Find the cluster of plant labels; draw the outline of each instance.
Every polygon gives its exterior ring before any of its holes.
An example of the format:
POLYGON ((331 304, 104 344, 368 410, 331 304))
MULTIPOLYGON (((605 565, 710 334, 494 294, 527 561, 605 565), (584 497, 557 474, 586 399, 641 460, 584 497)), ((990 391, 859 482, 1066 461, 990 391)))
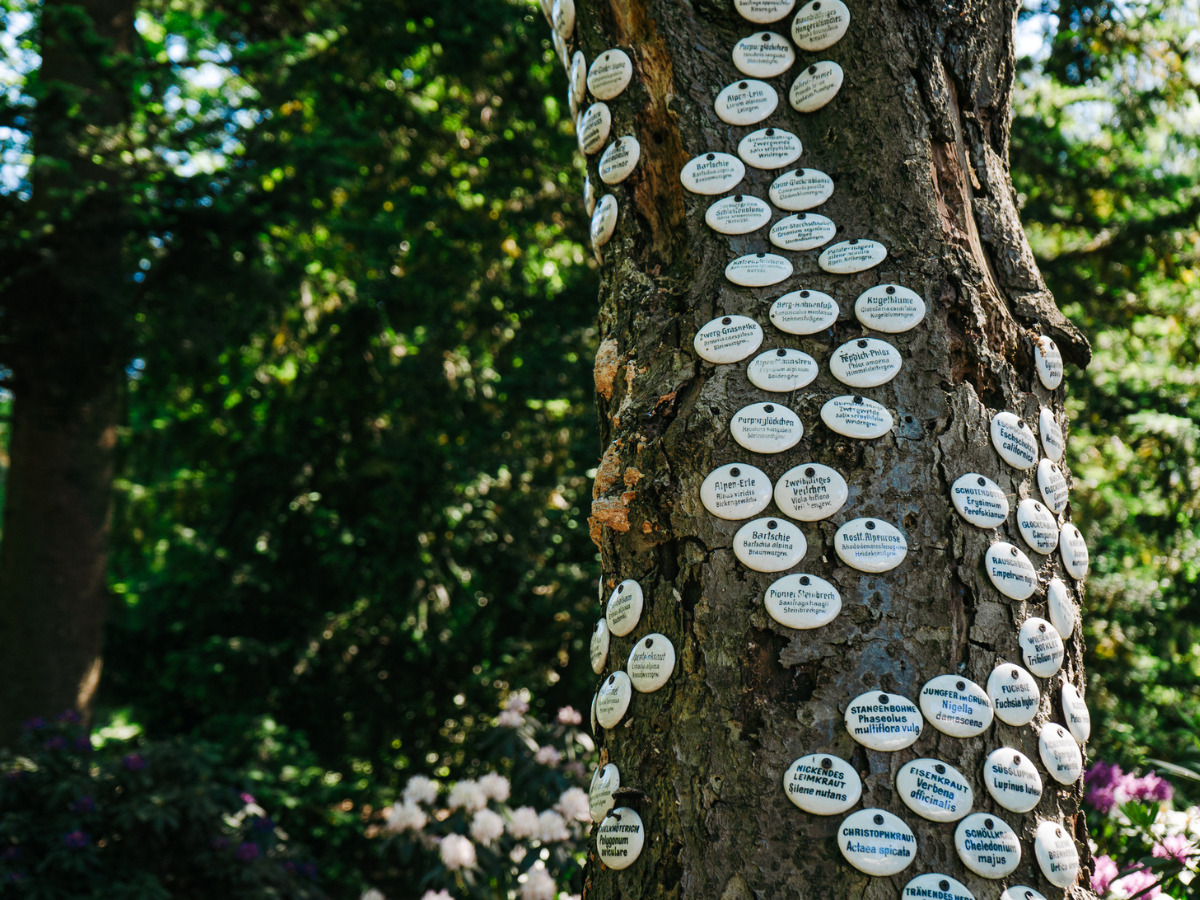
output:
MULTIPOLYGON (((876 689, 849 700, 844 715, 848 736, 875 753, 895 753, 915 744, 927 727, 960 740, 984 735, 996 719, 1011 726, 1032 726, 1047 691, 1058 697, 1062 725, 1048 719, 1036 729, 1039 762, 1010 746, 990 748, 979 776, 992 803, 976 796, 965 774, 941 758, 915 758, 897 768, 894 809, 954 827, 954 844, 963 867, 981 877, 1003 881, 1019 867, 1023 849, 1019 831, 1032 831, 1034 857, 1047 882, 1063 890, 1076 882, 1080 861, 1071 828, 1055 821, 1019 822, 1041 801, 1046 781, 1073 786, 1081 777, 1091 718, 1080 693, 1060 669, 1079 614, 1075 585, 1088 571, 1088 552, 1078 528, 1065 519, 1068 488, 1061 469, 1065 438, 1053 410, 1043 406, 1035 429, 1010 411, 993 414, 989 438, 999 461, 1019 479, 1032 472, 1038 493, 1018 502, 1013 522, 1022 545, 1003 540, 996 531, 1010 522, 1012 493, 979 472, 961 472, 949 487, 953 507, 971 527, 990 531, 995 538, 980 562, 993 587, 1006 598, 1026 602, 1041 588, 1040 573, 1047 569, 1046 618, 1030 617, 1018 629, 1021 662, 999 662, 983 686, 951 673, 931 678, 915 700, 876 689)), ((746 288, 769 288, 793 277, 791 254, 816 252, 820 269, 834 275, 867 272, 888 258, 884 244, 864 238, 832 243, 837 225, 815 210, 832 196, 835 183, 823 171, 793 167, 803 152, 800 137, 769 122, 780 105, 778 88, 764 79, 791 79, 786 101, 799 114, 813 113, 833 101, 844 83, 842 67, 824 54, 845 36, 852 17, 843 0, 812 0, 796 11, 796 0, 733 0, 739 15, 759 29, 735 43, 730 58, 739 75, 713 99, 715 115, 739 135, 734 153, 710 147, 684 164, 679 178, 687 192, 714 199, 705 212, 705 224, 721 235, 744 235, 767 227, 775 252, 734 257, 724 269, 729 283, 746 288), (765 199, 736 191, 748 167, 776 174, 765 199)), ((804 422, 784 402, 817 379, 822 364, 810 354, 785 346, 762 351, 764 324, 743 315, 723 315, 700 327, 694 337, 695 354, 714 366, 746 363, 746 378, 765 398, 735 412, 728 426, 733 440, 746 451, 742 459, 719 466, 703 480, 699 500, 711 516, 743 523, 733 537, 733 554, 750 571, 780 574, 764 591, 763 608, 780 625, 797 631, 825 627, 842 612, 842 594, 828 579, 797 570, 809 551, 803 525, 840 516, 832 547, 844 566, 880 575, 903 565, 909 550, 903 528, 879 517, 843 513, 852 492, 841 472, 803 457, 804 422), (753 461, 791 451, 796 460, 775 482, 753 461)), ((597 252, 613 237, 619 218, 619 200, 610 192, 596 199, 592 173, 606 186, 619 185, 636 169, 642 152, 635 134, 610 139, 611 109, 632 81, 635 63, 626 49, 608 48, 589 64, 582 51, 574 50, 575 0, 541 0, 569 80, 569 101, 581 151, 590 159, 584 199, 597 252)), ((871 876, 896 876, 921 858, 916 835, 900 814, 881 808, 858 808, 864 786, 856 767, 833 753, 816 751, 794 760, 783 775, 782 792, 804 815, 845 816, 835 835, 846 862, 871 876)), ((592 702, 592 728, 612 729, 626 717, 637 693, 656 691, 668 683, 678 662, 672 640, 661 633, 636 634, 646 600, 636 579, 617 583, 591 638, 591 666, 604 676, 613 637, 634 639, 623 669, 608 672, 592 702)), ((884 337, 862 336, 834 348, 827 361, 830 375, 850 391, 827 399, 820 409, 821 426, 853 440, 878 441, 897 426, 891 411, 866 393, 891 381, 902 369, 905 353, 884 337)), ((595 772, 589 792, 599 857, 614 870, 632 865, 646 843, 645 825, 636 810, 614 805, 622 774, 611 761, 595 772)), ((900 337, 923 325, 927 309, 921 294, 905 285, 881 283, 857 294, 852 309, 864 331, 900 337)), ((812 337, 830 328, 842 315, 838 299, 813 288, 783 292, 768 308, 775 334, 812 337)), ((974 900, 972 890, 947 873, 927 872, 913 876, 902 890, 904 899, 974 900)), ((1050 392, 1061 386, 1064 363, 1052 339, 1040 335, 1034 347, 1036 378, 1050 392)), ((1000 900, 1045 900, 1032 886, 1005 884, 1000 900)))

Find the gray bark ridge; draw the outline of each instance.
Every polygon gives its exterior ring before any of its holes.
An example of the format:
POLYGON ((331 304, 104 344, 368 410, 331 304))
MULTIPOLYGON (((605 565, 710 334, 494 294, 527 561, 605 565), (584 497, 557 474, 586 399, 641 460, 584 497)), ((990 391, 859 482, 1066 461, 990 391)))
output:
MULTIPOLYGON (((851 739, 842 718, 851 699, 867 691, 897 692, 914 701, 929 678, 950 673, 984 685, 997 662, 1022 663, 1017 630, 1028 616, 1047 618, 1046 582, 1060 576, 1079 602, 1083 585, 1066 577, 1060 556, 1033 554, 1019 535, 1014 512, 1020 499, 1039 496, 1034 474, 1003 463, 987 435, 992 415, 1012 411, 1035 429, 1042 406, 1065 424, 1062 389, 1047 390, 1035 375, 1033 342, 1050 335, 1070 364, 1087 364, 1088 341, 1053 305, 1020 227, 1007 162, 1016 2, 918 4, 849 2, 851 25, 839 43, 817 52, 800 51, 790 72, 767 80, 781 95, 777 112, 755 126, 732 126, 718 119, 712 102, 722 88, 743 78, 729 59, 735 41, 762 30, 788 35, 792 16, 768 26, 746 22, 724 1, 612 0, 580 7, 575 37, 588 59, 619 46, 634 59, 634 83, 612 101, 613 137, 633 133, 642 144, 642 162, 627 182, 608 188, 622 207, 615 235, 602 250, 601 349, 595 370, 602 446, 590 526, 601 552, 603 597, 625 578, 636 578, 646 594, 646 611, 631 635, 613 638, 603 678, 620 669, 637 639, 656 631, 674 641, 680 664, 666 688, 633 697, 624 721, 597 734, 602 761, 620 767, 625 803, 640 812, 647 842, 637 862, 618 872, 589 855, 586 898, 894 898, 916 874, 942 872, 966 884, 978 898, 995 898, 1006 885, 1030 885, 1051 898, 1064 895, 1046 880, 1034 859, 1033 832, 1040 821, 1055 821, 1074 834, 1083 868, 1071 895, 1087 896, 1088 848, 1079 804, 1083 785, 1059 786, 1039 761, 1037 727, 1064 720, 1058 697, 1064 680, 1083 687, 1079 629, 1067 640, 1063 670, 1038 682, 1042 701, 1033 724, 1014 728, 998 720, 977 738, 951 738, 927 724, 914 746, 894 752, 870 750, 851 739), (678 173, 688 160, 706 151, 733 153, 741 136, 767 125, 797 133, 805 149, 796 165, 826 172, 836 184, 832 198, 814 210, 838 224, 837 241, 859 237, 883 242, 889 257, 875 269, 852 275, 828 275, 816 263, 819 250, 792 254, 769 245, 765 228, 740 237, 715 234, 703 221, 711 201, 682 189, 678 173), (757 466, 773 480, 802 461, 828 465, 846 477, 849 500, 828 520, 800 524, 809 550, 795 569, 833 582, 843 598, 840 615, 823 628, 797 632, 774 621, 763 607, 764 590, 783 574, 755 573, 733 557, 733 536, 744 523, 712 517, 699 501, 699 485, 712 469, 735 461, 757 466), (900 816, 917 835, 918 858, 897 876, 874 878, 852 868, 838 850, 835 832, 846 814, 823 817, 798 810, 783 793, 782 776, 796 758, 826 752, 850 761, 864 782, 859 808, 879 807, 900 816), (968 872, 954 849, 955 823, 928 822, 901 804, 894 783, 899 766, 917 757, 935 757, 961 770, 975 791, 974 807, 1009 822, 1021 837, 1022 859, 1014 874, 995 882, 968 872), (808 352, 821 366, 817 379, 795 393, 767 394, 747 381, 746 362, 715 365, 699 358, 691 342, 701 326, 721 315, 747 315, 764 326, 762 351, 787 347, 808 352), (877 517, 901 529, 910 552, 898 569, 874 575, 845 566, 832 547, 837 527, 856 517, 877 517), (779 454, 754 454, 732 441, 728 421, 743 406, 772 399, 799 414, 806 433, 797 447, 779 454), (982 780, 982 761, 997 747, 1012 747, 1036 762, 1046 785, 1039 806, 1023 815, 994 803, 982 780), (834 347, 867 335, 897 346, 904 364, 892 382, 858 392, 834 380, 827 365, 834 347), (929 312, 921 326, 896 336, 870 332, 852 314, 856 296, 881 282, 905 285, 922 296, 929 312), (767 318, 773 299, 806 287, 835 297, 842 313, 831 329, 807 337, 782 333, 767 318), (1014 511, 998 529, 984 530, 966 523, 951 506, 950 485, 968 471, 982 473, 1002 486, 1014 511), (818 412, 829 398, 859 392, 892 412, 894 429, 874 441, 844 437, 823 425, 818 412), (1026 602, 1005 599, 983 573, 983 552, 997 539, 1020 546, 1038 568, 1039 588, 1026 602), (846 79, 832 103, 800 115, 788 106, 787 91, 802 68, 825 58, 840 63, 846 79), (796 274, 773 288, 740 288, 724 279, 724 265, 739 255, 766 251, 789 257, 796 274)), ((750 168, 736 191, 765 199, 775 173, 750 168)))

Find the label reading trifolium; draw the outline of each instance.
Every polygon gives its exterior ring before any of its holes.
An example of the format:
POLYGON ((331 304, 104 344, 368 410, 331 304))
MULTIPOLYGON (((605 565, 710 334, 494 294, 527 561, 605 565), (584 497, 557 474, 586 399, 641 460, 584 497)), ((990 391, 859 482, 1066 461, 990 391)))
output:
POLYGON ((1026 667, 1035 675, 1045 678, 1052 677, 1061 667, 1066 653, 1060 636, 1050 623, 1041 618, 1031 617, 1022 624, 1018 634, 1018 640, 1026 667))

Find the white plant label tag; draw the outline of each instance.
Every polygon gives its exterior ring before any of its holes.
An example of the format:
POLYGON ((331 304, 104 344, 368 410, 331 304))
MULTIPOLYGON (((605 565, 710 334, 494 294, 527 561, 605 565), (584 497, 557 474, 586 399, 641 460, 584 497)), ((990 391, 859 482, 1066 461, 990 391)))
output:
POLYGON ((926 312, 926 305, 920 296, 908 288, 895 284, 880 284, 860 294, 855 303, 855 315, 864 326, 881 332, 894 334, 909 331, 924 320, 926 312))
POLYGON ((832 326, 839 316, 839 308, 837 302, 829 295, 816 290, 800 290, 787 293, 776 300, 771 306, 769 315, 772 323, 782 331, 797 335, 809 335, 818 333, 832 326))
POLYGON ((840 594, 831 583, 814 575, 802 574, 791 574, 779 579, 768 587, 764 595, 764 605, 769 615, 780 624, 793 629, 806 630, 821 627, 832 621, 839 614, 842 604, 840 594))
POLYGON ((752 132, 742 138, 737 147, 738 156, 747 164, 755 168, 767 170, 776 169, 786 166, 796 161, 802 153, 802 143, 796 135, 782 129, 770 127, 752 132))
POLYGON ((826 105, 835 97, 843 83, 844 75, 842 68, 838 63, 829 60, 825 60, 810 65, 800 73, 791 86, 789 93, 789 103, 798 112, 809 113, 820 109, 826 105))
POLYGON ((834 469, 817 463, 807 463, 794 467, 783 474, 775 484, 774 496, 776 504, 787 516, 802 521, 817 521, 828 518, 841 509, 848 497, 848 486, 844 478, 834 469))
POLYGON ((795 0, 734 0, 735 7, 740 15, 749 21, 757 23, 768 23, 777 21, 788 15, 795 6, 795 0))
POLYGON ((801 49, 808 51, 816 51, 830 47, 843 37, 849 25, 850 13, 846 5, 840 0, 813 0, 797 12, 792 24, 792 38, 801 49))
POLYGON ((1043 335, 1036 339, 1034 348, 1035 360, 1035 366, 1039 379, 1046 388, 1052 390, 1057 388, 1062 383, 1064 372, 1063 360, 1059 349, 1053 340, 1043 335))
POLYGON ((835 533, 834 544, 838 557, 846 564, 858 570, 870 573, 882 573, 895 568, 902 563, 907 554, 907 544, 903 534, 894 526, 882 520, 873 518, 858 518, 844 524, 835 533))
POLYGON ((601 618, 596 624, 590 640, 590 663, 594 673, 598 675, 602 673, 606 664, 611 640, 611 631, 606 620, 601 618))
POLYGON ((783 571, 792 567, 802 560, 807 550, 806 539, 798 527, 783 519, 761 518, 752 521, 741 527, 734 537, 733 548, 735 557, 746 566, 756 571, 772 573, 783 571))
POLYGON ((724 316, 712 320, 700 328, 694 340, 694 348, 699 356, 709 362, 716 363, 730 363, 740 361, 756 351, 761 344, 763 337, 762 328, 755 320, 744 316, 724 316))
POLYGON ((1065 438, 1062 430, 1058 423, 1052 410, 1046 407, 1042 407, 1039 414, 1039 432, 1043 448, 1047 457, 1055 463, 1061 461, 1065 451, 1065 438))
POLYGON ((860 338, 841 345, 833 353, 830 360, 830 369, 835 378, 850 387, 865 388, 880 386, 893 379, 899 372, 902 366, 902 359, 898 350, 886 341, 872 338, 860 338))
POLYGON ((1057 520, 1051 511, 1038 501, 1028 498, 1018 503, 1017 522, 1022 538, 1036 552, 1043 555, 1049 555, 1057 547, 1059 539, 1059 530, 1057 520))
POLYGON ((1081 744, 1086 742, 1090 738, 1091 726, 1090 713, 1082 696, 1076 687, 1069 682, 1064 682, 1061 693, 1061 700, 1064 716, 1068 729, 1075 740, 1081 744))
POLYGON ((598 102, 587 108, 582 114, 578 131, 578 140, 580 148, 586 155, 591 155, 600 150, 607 140, 611 129, 611 112, 606 103, 598 102))
POLYGON ((891 413, 879 403, 860 396, 843 396, 832 398, 823 405, 820 414, 822 421, 833 431, 848 437, 864 439, 874 439, 882 436, 890 431, 894 423, 891 413))
POLYGON ((639 583, 633 579, 627 579, 618 584, 610 596, 607 606, 606 619, 610 633, 619 636, 624 636, 632 632, 640 620, 644 607, 644 595, 639 583))
POLYGON ((628 709, 632 694, 632 684, 627 674, 622 671, 616 671, 603 681, 598 693, 596 703, 596 719, 604 729, 611 729, 619 723, 628 709))
POLYGON ((967 679, 951 674, 945 674, 932 679, 923 686, 918 699, 923 716, 938 730, 955 737, 971 737, 980 734, 992 724, 994 714, 989 697, 982 687, 967 679))
POLYGON ((1087 575, 1089 564, 1089 554, 1086 544, 1080 531, 1073 523, 1066 523, 1062 528, 1059 539, 1059 549, 1065 569, 1070 577, 1076 580, 1081 580, 1087 575))
POLYGON ((1022 667, 1009 663, 1004 663, 997 666, 988 678, 987 691, 998 719, 1010 725, 1017 726, 1028 724, 1036 715, 1040 702, 1040 690, 1033 676, 1022 667))
POLYGON ((1022 470, 1028 470, 1036 464, 1038 459, 1037 442, 1028 426, 1012 412, 998 412, 991 420, 990 431, 992 442, 997 452, 1006 463, 1022 470))
POLYGON ((970 890, 960 882, 946 874, 928 873, 916 877, 909 882, 902 891, 901 900, 977 900, 970 890))
POLYGON ((962 476, 953 483, 951 490, 951 497, 954 507, 962 517, 972 524, 984 528, 993 528, 1002 524, 1006 519, 1009 512, 1009 503, 1003 490, 991 479, 977 473, 969 473, 962 476))
POLYGON ((718 195, 733 189, 745 177, 745 166, 741 160, 729 154, 716 152, 709 152, 693 158, 681 170, 680 179, 683 186, 691 192, 703 195, 718 195))
POLYGON ((840 825, 837 834, 838 846, 843 855, 851 865, 869 875, 886 876, 897 874, 909 865, 915 857, 917 843, 912 831, 902 819, 882 809, 864 809, 850 815, 840 825))
POLYGON ((769 505, 772 494, 772 485, 768 476, 758 468, 744 463, 731 463, 719 467, 711 472, 702 483, 700 493, 702 503, 710 513, 722 519, 733 520, 748 518, 762 512, 769 505))
POLYGON ((994 586, 1007 597, 1018 600, 1028 599, 1035 591, 1038 585, 1037 571, 1027 556, 1015 546, 1007 542, 999 541, 990 546, 986 552, 984 560, 985 570, 994 586))
POLYGON ((1020 863, 1021 848, 1018 836, 1011 827, 997 816, 986 813, 975 813, 962 820, 955 832, 955 846, 960 858, 968 869, 977 874, 990 879, 1001 879, 1012 873, 1020 863))
POLYGON ((616 198, 611 194, 605 194, 596 205, 591 220, 590 233, 593 244, 597 249, 605 245, 611 238, 615 230, 619 212, 616 198))
POLYGON ((983 777, 987 791, 1000 806, 1013 812, 1024 813, 1033 809, 1039 802, 1043 792, 1042 780, 1032 760, 1010 747, 1002 747, 993 751, 986 759, 983 768, 983 777))
POLYGON ((844 717, 848 733, 856 741, 871 749, 886 751, 895 751, 912 745, 919 738, 923 725, 923 719, 919 710, 910 700, 900 695, 883 692, 867 692, 853 699, 848 706, 844 717))
POLYGON ((749 233, 762 227, 769 222, 772 214, 771 208, 765 201, 753 196, 740 194, 718 200, 709 207, 705 215, 705 221, 708 226, 719 233, 737 235, 749 233))
POLYGON ((735 259, 725 267, 725 276, 729 281, 740 286, 753 287, 763 287, 776 284, 793 275, 793 266, 790 260, 778 255, 769 253, 756 253, 742 256, 735 259))
POLYGON ((634 689, 644 693, 656 691, 665 685, 673 673, 676 662, 676 652, 672 643, 665 635, 653 633, 641 639, 635 644, 629 655, 625 670, 629 676, 634 689))
POLYGON ((1060 636, 1050 623, 1041 618, 1031 617, 1022 624, 1018 634, 1018 640, 1026 667, 1037 677, 1049 678, 1061 668, 1066 653, 1060 636))
POLYGON ((878 265, 887 257, 887 249, 883 244, 876 241, 863 239, 853 239, 829 246, 818 257, 818 264, 822 270, 835 274, 852 274, 865 271, 878 265))
POLYGON ((859 775, 848 762, 830 754, 809 754, 794 761, 782 778, 784 790, 789 800, 803 811, 819 815, 832 815, 844 812, 853 807, 861 797, 862 785, 859 775))
POLYGON ((1072 598, 1068 586, 1061 579, 1055 578, 1050 581, 1047 591, 1047 602, 1050 621, 1056 630, 1065 641, 1071 636, 1079 617, 1079 609, 1072 598))
POLYGON ((612 185, 622 182, 632 173, 640 158, 640 144, 631 134, 616 139, 602 154, 599 165, 599 174, 601 179, 605 184, 612 185))
POLYGON ((1083 758, 1079 744, 1066 728, 1056 723, 1045 723, 1039 733, 1039 754, 1046 769, 1055 780, 1064 785, 1074 784, 1083 774, 1083 758))
POLYGON ((599 857, 610 868, 620 870, 628 867, 637 859, 643 848, 645 840, 645 831, 643 823, 637 812, 627 807, 613 808, 600 824, 597 831, 597 844, 599 857))
POLYGON ((786 173, 775 180, 769 188, 769 195, 771 202, 781 209, 789 211, 804 211, 822 204, 832 195, 834 188, 832 179, 826 174, 815 169, 800 168, 786 173))
POLYGON ((819 214, 801 212, 779 220, 770 228, 769 237, 772 244, 782 249, 794 251, 803 251, 815 249, 824 245, 836 235, 836 225, 832 220, 819 214))
POLYGON ((587 87, 598 100, 610 100, 621 94, 629 84, 633 73, 632 60, 622 49, 613 48, 606 51, 593 61, 587 76, 587 87))
POLYGON ((805 387, 814 380, 819 371, 818 363, 810 356, 800 350, 780 348, 762 353, 749 363, 746 374, 751 383, 763 390, 775 392, 790 392, 805 387))
POLYGON ((919 815, 932 821, 943 822, 957 821, 969 813, 974 799, 973 790, 965 777, 953 767, 937 759, 924 758, 911 761, 902 766, 896 775, 896 788, 902 802, 919 815))
POLYGON ((789 449, 799 442, 803 435, 803 426, 799 418, 793 411, 773 402, 765 402, 744 407, 731 418, 730 431, 736 442, 743 447, 754 452, 765 453, 777 453, 789 449))
POLYGON ((1038 464, 1036 476, 1039 490, 1043 500, 1055 515, 1061 515, 1066 507, 1069 497, 1069 492, 1065 477, 1057 464, 1047 459, 1043 459, 1038 464))
POLYGON ((615 764, 610 763, 595 770, 589 789, 589 806, 591 818, 594 823, 599 823, 615 805, 613 797, 614 792, 620 787, 620 776, 618 768, 615 764))
POLYGON ((790 42, 781 35, 764 30, 739 40, 732 50, 732 59, 735 66, 743 74, 756 78, 767 78, 781 75, 791 67, 795 60, 795 52, 790 42))
POLYGON ((751 78, 729 85, 720 91, 715 101, 715 110, 718 117, 728 124, 737 125, 751 125, 764 120, 774 112, 778 104, 778 95, 775 89, 768 83, 751 78))
POLYGON ((1034 844, 1035 854, 1039 867, 1046 879, 1057 887, 1065 889, 1075 884, 1079 874, 1080 864, 1078 850, 1070 833, 1057 823, 1046 821, 1040 823, 1035 832, 1034 844))

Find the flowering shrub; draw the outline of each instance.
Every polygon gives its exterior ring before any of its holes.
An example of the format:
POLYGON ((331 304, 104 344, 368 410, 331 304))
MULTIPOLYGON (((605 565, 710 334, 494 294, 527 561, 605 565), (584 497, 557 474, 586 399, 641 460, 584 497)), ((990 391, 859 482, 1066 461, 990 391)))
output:
POLYGON ((362 900, 419 897, 423 900, 457 900, 504 897, 525 900, 554 900, 578 893, 590 819, 587 793, 582 788, 586 772, 585 760, 595 748, 580 728, 581 715, 569 707, 560 710, 555 723, 547 725, 532 717, 523 694, 511 696, 490 733, 480 746, 480 756, 497 767, 453 782, 417 774, 409 778, 401 794, 368 829, 368 836, 380 843, 380 853, 392 863, 379 884, 362 894, 362 900))
POLYGON ((73 711, 51 722, 39 719, 29 721, 15 751, 0 752, 0 896, 52 900, 59 898, 104 897, 110 900, 155 900, 179 897, 270 898, 324 898, 316 883, 316 866, 293 856, 286 837, 263 808, 216 769, 215 756, 207 746, 172 742, 108 742, 96 748, 73 711))
POLYGON ((1091 767, 1085 775, 1085 802, 1088 807, 1089 830, 1095 843, 1095 862, 1091 885, 1096 893, 1120 900, 1132 900, 1163 895, 1181 899, 1191 895, 1190 886, 1200 861, 1196 840, 1200 837, 1200 806, 1175 809, 1173 786, 1153 772, 1140 776, 1123 772, 1118 765, 1101 762, 1091 767))

